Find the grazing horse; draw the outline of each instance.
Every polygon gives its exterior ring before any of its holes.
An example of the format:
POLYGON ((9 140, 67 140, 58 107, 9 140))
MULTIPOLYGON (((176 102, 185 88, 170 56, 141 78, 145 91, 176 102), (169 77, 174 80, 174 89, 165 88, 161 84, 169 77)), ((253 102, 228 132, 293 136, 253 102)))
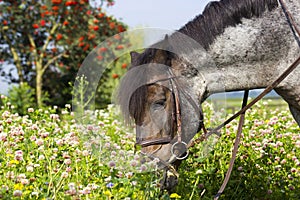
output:
MULTIPOLYGON (((184 158, 187 145, 195 135, 202 127, 203 116, 201 109, 201 104, 206 98, 215 93, 265 88, 283 72, 300 54, 296 33, 291 30, 284 13, 277 0, 222 0, 218 2, 212 2, 207 5, 202 14, 196 17, 177 31, 141 52, 131 52, 131 66, 121 81, 118 96, 118 101, 125 118, 134 121, 136 128, 137 144, 142 145, 142 152, 161 161, 162 166, 173 163, 177 160, 184 158)), ((300 126, 300 67, 299 67, 274 89, 286 101, 295 120, 300 126)), ((288 0, 285 4, 299 27, 300 25, 300 0, 288 0)))

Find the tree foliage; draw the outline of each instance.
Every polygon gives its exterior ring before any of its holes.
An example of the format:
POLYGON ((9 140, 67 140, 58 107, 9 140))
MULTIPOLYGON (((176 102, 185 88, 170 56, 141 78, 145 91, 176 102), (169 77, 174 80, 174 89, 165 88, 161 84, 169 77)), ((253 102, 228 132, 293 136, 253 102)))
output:
MULTIPOLYGON (((108 16, 103 9, 104 6, 112 6, 113 2, 109 0, 103 0, 101 4, 91 6, 92 2, 88 0, 60 0, 42 1, 30 0, 24 1, 2 0, 0 3, 0 56, 1 60, 0 65, 0 69, 9 82, 13 82, 20 83, 27 82, 33 87, 35 87, 37 105, 41 107, 43 91, 48 91, 51 101, 50 103, 63 104, 66 100, 71 98, 69 82, 74 80, 77 71, 87 54, 102 41, 118 33, 125 31, 126 26, 111 16, 108 16), (17 71, 17 77, 13 77, 13 73, 6 69, 9 63, 14 65, 13 70, 17 71)), ((99 59, 106 56, 99 53, 99 59)))

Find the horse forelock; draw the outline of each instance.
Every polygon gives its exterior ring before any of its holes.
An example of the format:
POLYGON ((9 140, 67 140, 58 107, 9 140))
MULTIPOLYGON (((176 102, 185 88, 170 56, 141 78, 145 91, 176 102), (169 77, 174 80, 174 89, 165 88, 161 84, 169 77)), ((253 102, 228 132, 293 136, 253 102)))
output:
POLYGON ((121 80, 120 85, 118 90, 117 101, 120 106, 121 111, 125 121, 128 124, 132 123, 132 120, 135 120, 137 122, 142 120, 142 117, 145 111, 146 98, 147 94, 146 78, 145 75, 147 72, 146 68, 141 67, 137 66, 132 66, 129 70, 121 80))
MULTIPOLYGON (((142 120, 142 118, 145 112, 145 107, 147 100, 147 86, 152 82, 158 82, 157 76, 161 75, 168 72, 168 68, 171 67, 171 59, 175 58, 172 53, 166 50, 165 49, 166 42, 163 40, 146 49, 141 53, 133 53, 131 64, 127 72, 120 82, 117 98, 118 103, 120 106, 123 115, 126 122, 129 123, 134 119, 136 123, 142 120), (161 64, 157 66, 153 65, 146 66, 149 64, 161 64)), ((163 77, 166 78, 167 74, 163 77)))

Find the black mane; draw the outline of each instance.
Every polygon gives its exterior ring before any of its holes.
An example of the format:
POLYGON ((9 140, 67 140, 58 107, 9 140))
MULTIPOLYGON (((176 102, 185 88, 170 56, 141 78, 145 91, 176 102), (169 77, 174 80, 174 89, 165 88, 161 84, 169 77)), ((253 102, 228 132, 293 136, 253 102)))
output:
POLYGON ((266 10, 270 11, 278 6, 277 0, 222 0, 218 2, 211 2, 207 5, 202 14, 197 16, 177 31, 190 37, 201 44, 206 50, 217 36, 224 32, 224 29, 229 26, 234 26, 241 23, 241 19, 245 18, 249 19, 253 17, 260 17, 266 10))

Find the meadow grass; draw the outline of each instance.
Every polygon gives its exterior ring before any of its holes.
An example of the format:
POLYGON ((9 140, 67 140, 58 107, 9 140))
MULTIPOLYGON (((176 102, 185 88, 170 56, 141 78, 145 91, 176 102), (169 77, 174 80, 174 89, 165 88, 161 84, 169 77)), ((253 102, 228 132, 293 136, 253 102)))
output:
MULTIPOLYGON (((1 96, 4 103, 0 111, 0 199, 137 199, 211 199, 217 192, 224 178, 230 158, 237 127, 237 119, 221 130, 221 139, 212 138, 201 144, 196 145, 190 149, 191 155, 183 161, 179 170, 180 175, 179 184, 171 194, 159 191, 159 183, 161 176, 156 166, 156 160, 145 163, 141 162, 144 158, 140 155, 138 150, 134 151, 135 136, 132 128, 125 127, 120 120, 119 113, 115 106, 111 105, 106 109, 93 111, 86 113, 89 118, 84 125, 77 122, 76 116, 71 110, 69 105, 62 109, 55 107, 36 110, 32 108, 27 109, 27 114, 22 116, 16 113, 14 106, 10 104, 7 97, 1 96)), ((238 154, 231 178, 221 198, 226 199, 300 199, 300 185, 299 181, 300 171, 300 139, 299 128, 292 118, 286 106, 270 109, 269 105, 273 101, 265 100, 247 112, 243 135, 238 154)), ((215 110, 212 104, 204 103, 203 108, 207 126, 213 126, 223 118, 215 110)))

